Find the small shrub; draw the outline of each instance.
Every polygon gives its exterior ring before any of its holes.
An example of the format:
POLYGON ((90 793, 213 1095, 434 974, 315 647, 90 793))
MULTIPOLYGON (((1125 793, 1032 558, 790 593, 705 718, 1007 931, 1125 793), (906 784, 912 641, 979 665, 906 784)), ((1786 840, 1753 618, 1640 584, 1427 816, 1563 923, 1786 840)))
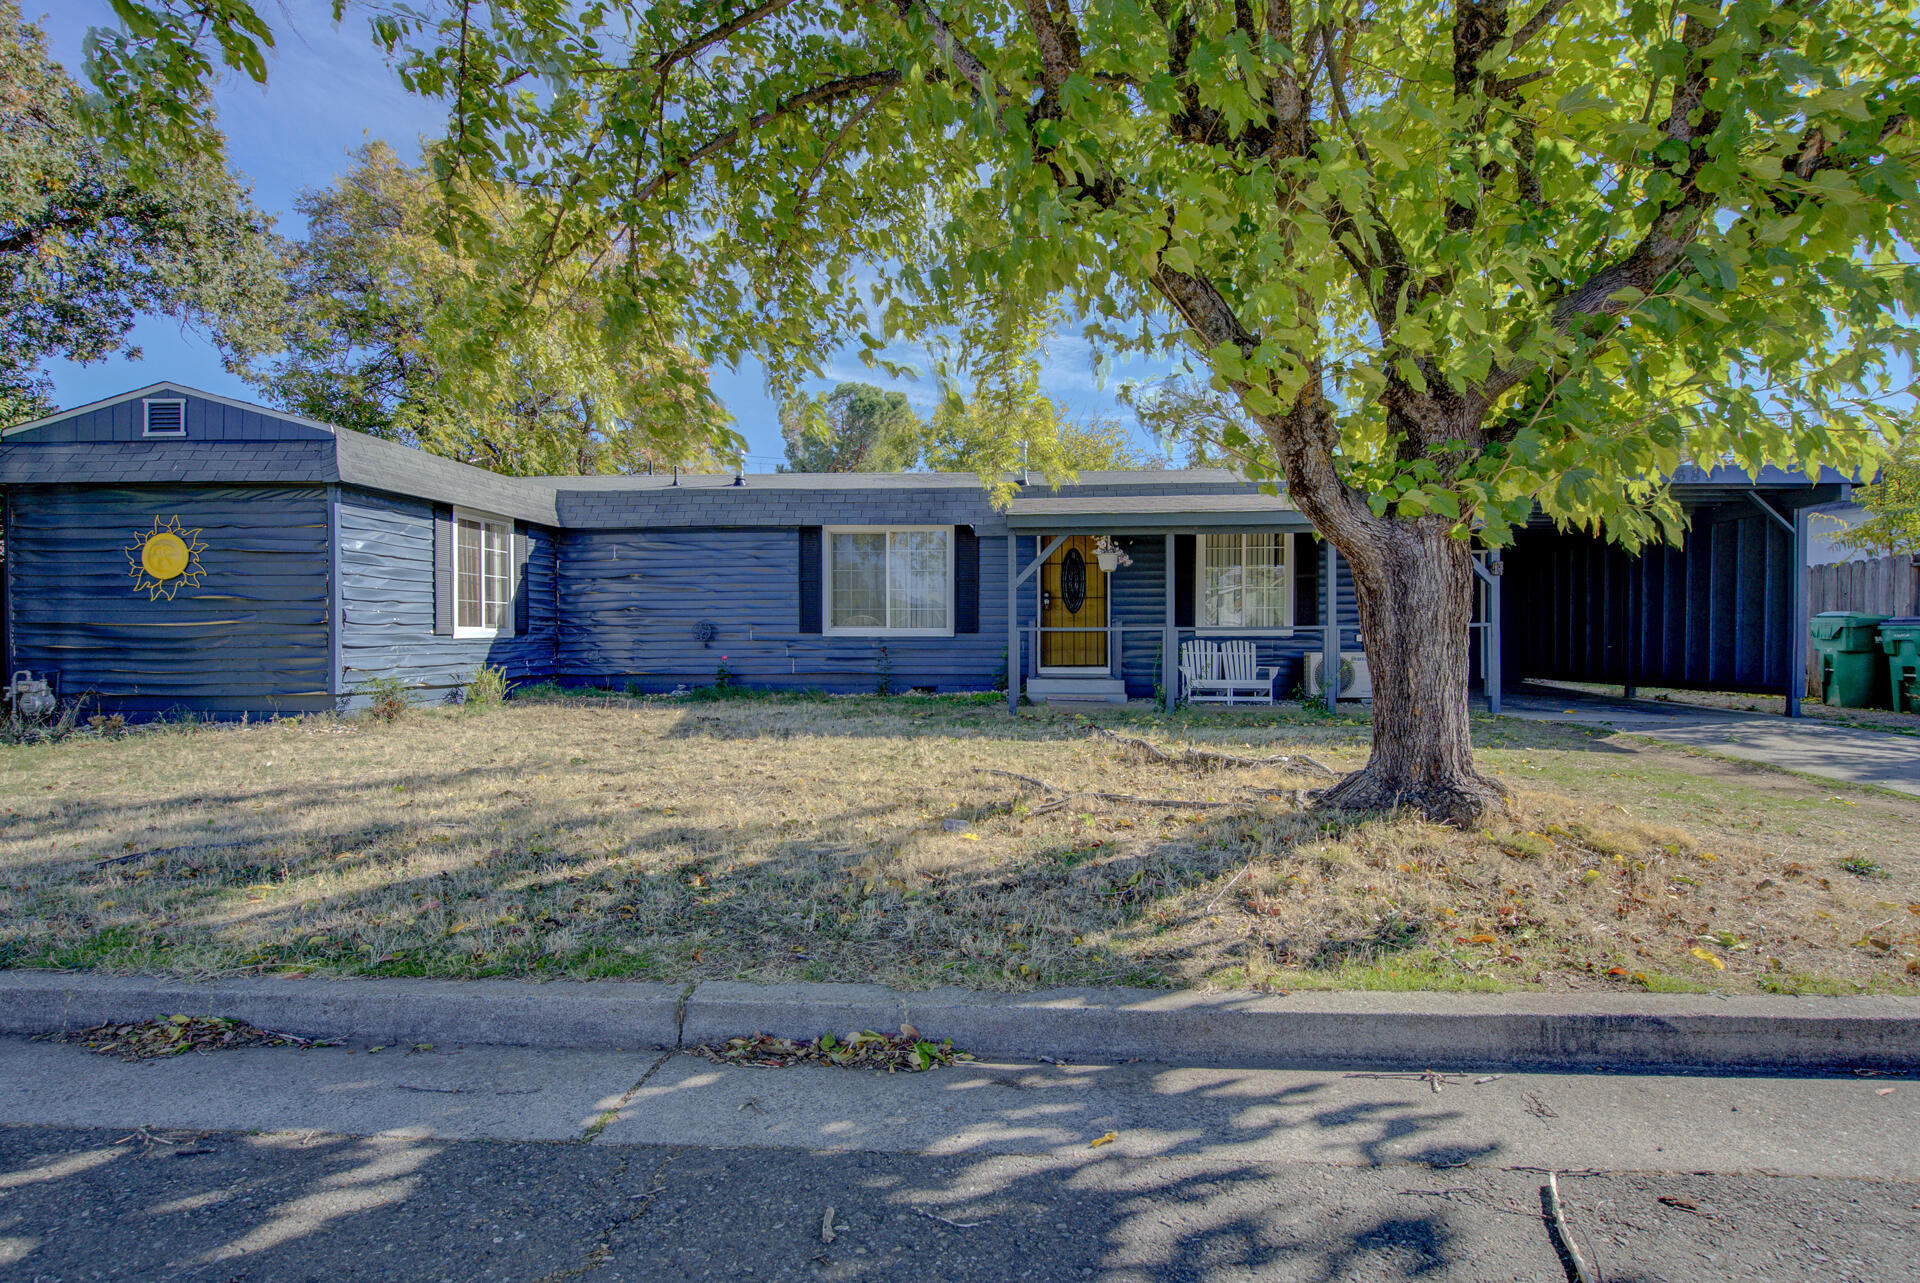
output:
POLYGON ((1867 856, 1850 856, 1839 860, 1839 865, 1843 870, 1861 877, 1882 877, 1887 876, 1879 862, 1867 856))
POLYGON ((727 691, 737 686, 738 678, 727 666, 726 662, 727 656, 723 655, 717 668, 714 686, 718 691, 727 691))
POLYGON ((115 739, 121 738, 125 732, 125 720, 124 715, 117 713, 110 715, 93 715, 88 718, 89 727, 106 738, 115 739))
POLYGON ((507 679, 504 667, 483 665, 477 668, 465 689, 463 704, 470 709, 482 709, 497 706, 505 701, 507 694, 507 679))
POLYGON ((361 683, 359 690, 369 698, 368 716, 383 723, 391 723, 402 719, 413 706, 406 682, 397 676, 385 675, 368 679, 361 683))
POLYGON ((875 693, 880 696, 890 696, 893 692, 893 664, 887 647, 883 642, 879 648, 876 670, 876 678, 875 693))
POLYGON ((1531 832, 1520 832, 1501 835, 1489 835, 1507 855, 1520 859, 1545 858, 1554 855, 1555 847, 1551 840, 1542 834, 1531 832))

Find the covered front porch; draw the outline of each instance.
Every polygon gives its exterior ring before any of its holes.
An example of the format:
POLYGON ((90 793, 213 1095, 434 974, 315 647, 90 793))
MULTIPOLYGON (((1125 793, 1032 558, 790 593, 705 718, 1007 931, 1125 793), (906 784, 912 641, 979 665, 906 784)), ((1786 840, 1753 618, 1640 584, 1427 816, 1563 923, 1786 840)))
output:
MULTIPOLYGON (((1279 497, 1246 492, 1141 494, 1135 485, 1121 491, 1016 498, 1007 512, 1007 637, 1009 709, 1016 714, 1022 693, 1037 702, 1154 699, 1170 710, 1191 692, 1182 689, 1179 658, 1186 643, 1248 643, 1273 699, 1315 693, 1330 706, 1367 694, 1364 651, 1348 566, 1296 510, 1279 497)), ((1478 672, 1498 669, 1476 656, 1478 672)))

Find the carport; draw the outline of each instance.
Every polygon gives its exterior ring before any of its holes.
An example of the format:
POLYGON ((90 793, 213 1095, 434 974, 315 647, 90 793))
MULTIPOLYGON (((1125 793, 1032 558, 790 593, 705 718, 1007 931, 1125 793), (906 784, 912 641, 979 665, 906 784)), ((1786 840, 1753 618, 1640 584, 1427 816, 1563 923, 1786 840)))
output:
POLYGON ((1816 476, 1770 467, 1753 476, 1733 466, 1688 467, 1676 472, 1671 489, 1689 518, 1682 545, 1650 545, 1635 555, 1589 533, 1561 531, 1537 514, 1497 561, 1492 610, 1500 652, 1486 693, 1497 711, 1501 685, 1536 679, 1619 685, 1631 697, 1640 686, 1785 694, 1787 717, 1799 717, 1806 668, 1808 512, 1812 507, 1848 497, 1850 479, 1828 468, 1816 476))

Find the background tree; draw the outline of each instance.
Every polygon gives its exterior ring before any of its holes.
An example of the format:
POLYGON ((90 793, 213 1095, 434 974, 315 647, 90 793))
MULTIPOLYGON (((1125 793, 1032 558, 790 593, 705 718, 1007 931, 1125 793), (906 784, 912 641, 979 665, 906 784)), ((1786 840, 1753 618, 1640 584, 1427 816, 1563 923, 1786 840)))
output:
POLYGON ((864 382, 842 382, 830 392, 811 397, 789 396, 779 409, 786 459, 781 471, 801 473, 909 471, 920 463, 925 426, 902 392, 884 390, 864 382))
POLYGON ((50 412, 50 385, 40 367, 51 356, 87 363, 128 348, 127 336, 143 312, 243 332, 267 325, 280 291, 268 241, 269 222, 227 172, 215 138, 208 152, 170 161, 139 174, 87 132, 77 86, 49 56, 43 31, 22 19, 16 0, 0 0, 0 327, 0 427, 50 412))
POLYGON ((1228 438, 1247 443, 1257 438, 1257 429, 1236 400, 1189 376, 1171 376, 1148 383, 1121 387, 1121 399, 1132 408, 1140 426, 1154 438, 1169 455, 1177 455, 1187 468, 1226 468, 1259 479, 1267 479, 1270 471, 1258 453, 1242 449, 1238 453, 1224 444, 1228 438))
POLYGON ((1920 96, 1920 34, 1907 8, 1866 0, 1457 0, 1440 7, 1401 0, 1082 0, 794 4, 793 0, 616 0, 586 7, 504 0, 440 21, 385 10, 377 32, 405 52, 408 83, 447 102, 461 173, 543 193, 556 261, 585 246, 642 245, 663 256, 655 270, 606 279, 620 310, 646 316, 652 295, 682 297, 709 353, 759 353, 777 378, 797 378, 880 308, 867 348, 949 327, 1000 331, 1065 303, 1105 353, 1187 351, 1214 387, 1234 394, 1255 430, 1223 445, 1258 456, 1351 566, 1374 675, 1373 750, 1368 765, 1323 796, 1328 806, 1407 806, 1467 824, 1503 794, 1473 766, 1466 710, 1471 536, 1499 543, 1533 507, 1630 545, 1682 533, 1682 514, 1661 480, 1681 461, 1863 466, 1898 428, 1876 402, 1914 358, 1916 208, 1910 116, 1920 96))
MULTIPOLYGON (((737 459, 739 444, 709 391, 705 367, 678 344, 608 325, 593 261, 584 255, 546 268, 541 293, 506 319, 495 311, 492 287, 476 275, 474 263, 443 246, 437 221, 445 211, 438 187, 426 170, 406 165, 382 142, 361 149, 353 168, 332 187, 306 190, 297 202, 308 234, 282 253, 289 299, 275 326, 222 334, 230 363, 282 408, 504 472, 525 474, 634 472, 677 464, 719 471, 737 459)), ((507 236, 528 226, 517 194, 498 191, 475 206, 507 236)), ((521 243, 523 273, 536 251, 521 243)))
POLYGON ((1854 498, 1868 513, 1867 518, 1836 536, 1836 541, 1846 547, 1876 556, 1905 555, 1920 556, 1920 436, 1909 435, 1886 457, 1873 483, 1855 490, 1854 498))

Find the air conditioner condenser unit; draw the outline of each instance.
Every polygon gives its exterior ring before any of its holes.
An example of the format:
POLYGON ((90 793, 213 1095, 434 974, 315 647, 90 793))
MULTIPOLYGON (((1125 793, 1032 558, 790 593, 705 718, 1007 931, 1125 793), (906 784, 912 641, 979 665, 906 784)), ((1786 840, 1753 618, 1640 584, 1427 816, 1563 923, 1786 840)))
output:
MULTIPOLYGON (((1339 684, 1338 697, 1342 699, 1370 700, 1373 696, 1367 657, 1362 653, 1342 653, 1340 657, 1339 684)), ((1316 651, 1305 656, 1305 684, 1310 695, 1324 692, 1324 655, 1316 651)))

